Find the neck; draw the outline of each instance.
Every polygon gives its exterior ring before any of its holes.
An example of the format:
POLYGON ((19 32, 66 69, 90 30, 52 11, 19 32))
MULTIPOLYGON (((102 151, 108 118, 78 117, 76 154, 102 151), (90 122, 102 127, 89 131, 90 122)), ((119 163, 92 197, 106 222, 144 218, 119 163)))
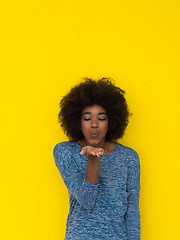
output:
POLYGON ((82 139, 82 145, 85 146, 83 145, 90 146, 91 146, 95 148, 104 148, 105 150, 106 145, 106 141, 103 141, 96 145, 93 145, 89 143, 84 139, 83 141, 82 139))

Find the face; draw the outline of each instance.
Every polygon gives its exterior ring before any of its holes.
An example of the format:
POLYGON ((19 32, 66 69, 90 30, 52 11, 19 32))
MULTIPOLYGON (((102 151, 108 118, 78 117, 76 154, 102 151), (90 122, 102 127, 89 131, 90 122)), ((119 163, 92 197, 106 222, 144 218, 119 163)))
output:
POLYGON ((92 105, 94 106, 89 106, 84 109, 82 113, 81 122, 81 129, 83 134, 85 138, 86 144, 89 145, 96 147, 102 147, 105 142, 105 137, 108 130, 108 119, 107 114, 104 108, 98 105, 92 105))

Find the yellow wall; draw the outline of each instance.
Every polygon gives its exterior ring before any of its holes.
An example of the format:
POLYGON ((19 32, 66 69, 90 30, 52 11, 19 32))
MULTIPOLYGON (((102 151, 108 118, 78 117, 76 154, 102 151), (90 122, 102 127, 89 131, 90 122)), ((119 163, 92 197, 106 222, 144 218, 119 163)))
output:
POLYGON ((1 82, 0 89, 1 133, 0 193, 1 191, 0 204, 1 208, 0 239, 63 240, 68 209, 68 193, 55 165, 52 153, 54 145, 59 142, 67 139, 61 130, 57 121, 60 97, 67 93, 70 87, 79 82, 80 78, 85 76, 97 78, 102 77, 111 77, 116 80, 116 84, 126 91, 126 96, 130 109, 133 113, 125 135, 120 142, 135 149, 140 154, 141 172, 141 191, 140 200, 141 222, 141 240, 179 239, 180 214, 179 169, 180 165, 179 136, 180 132, 179 95, 179 44, 180 40, 179 25, 179 0, 128 1, 108 0, 93 0, 89 1, 79 0, 49 0, 13 1, 1 1, 0 14, 0 76, 1 82))

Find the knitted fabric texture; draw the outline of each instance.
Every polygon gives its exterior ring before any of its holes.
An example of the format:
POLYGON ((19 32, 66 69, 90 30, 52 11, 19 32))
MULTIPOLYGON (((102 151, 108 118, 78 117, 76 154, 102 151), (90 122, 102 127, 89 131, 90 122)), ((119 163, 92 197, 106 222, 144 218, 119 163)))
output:
POLYGON ((79 154, 82 148, 75 142, 67 141, 56 144, 53 150, 53 154, 55 163, 68 190, 69 196, 69 203, 70 207, 67 219, 65 240, 140 240, 140 218, 139 205, 140 183, 140 167, 139 156, 136 151, 117 142, 114 150, 109 154, 105 155, 100 163, 99 180, 97 186, 85 180, 87 164, 87 156, 79 154))

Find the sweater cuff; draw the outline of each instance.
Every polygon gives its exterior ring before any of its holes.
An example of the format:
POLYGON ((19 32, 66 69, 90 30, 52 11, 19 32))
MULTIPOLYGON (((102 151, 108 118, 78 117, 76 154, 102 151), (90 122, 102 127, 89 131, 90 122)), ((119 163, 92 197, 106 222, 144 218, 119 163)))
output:
POLYGON ((99 183, 97 184, 96 185, 89 182, 88 182, 85 178, 83 182, 84 186, 84 187, 91 188, 95 188, 99 186, 99 183))

